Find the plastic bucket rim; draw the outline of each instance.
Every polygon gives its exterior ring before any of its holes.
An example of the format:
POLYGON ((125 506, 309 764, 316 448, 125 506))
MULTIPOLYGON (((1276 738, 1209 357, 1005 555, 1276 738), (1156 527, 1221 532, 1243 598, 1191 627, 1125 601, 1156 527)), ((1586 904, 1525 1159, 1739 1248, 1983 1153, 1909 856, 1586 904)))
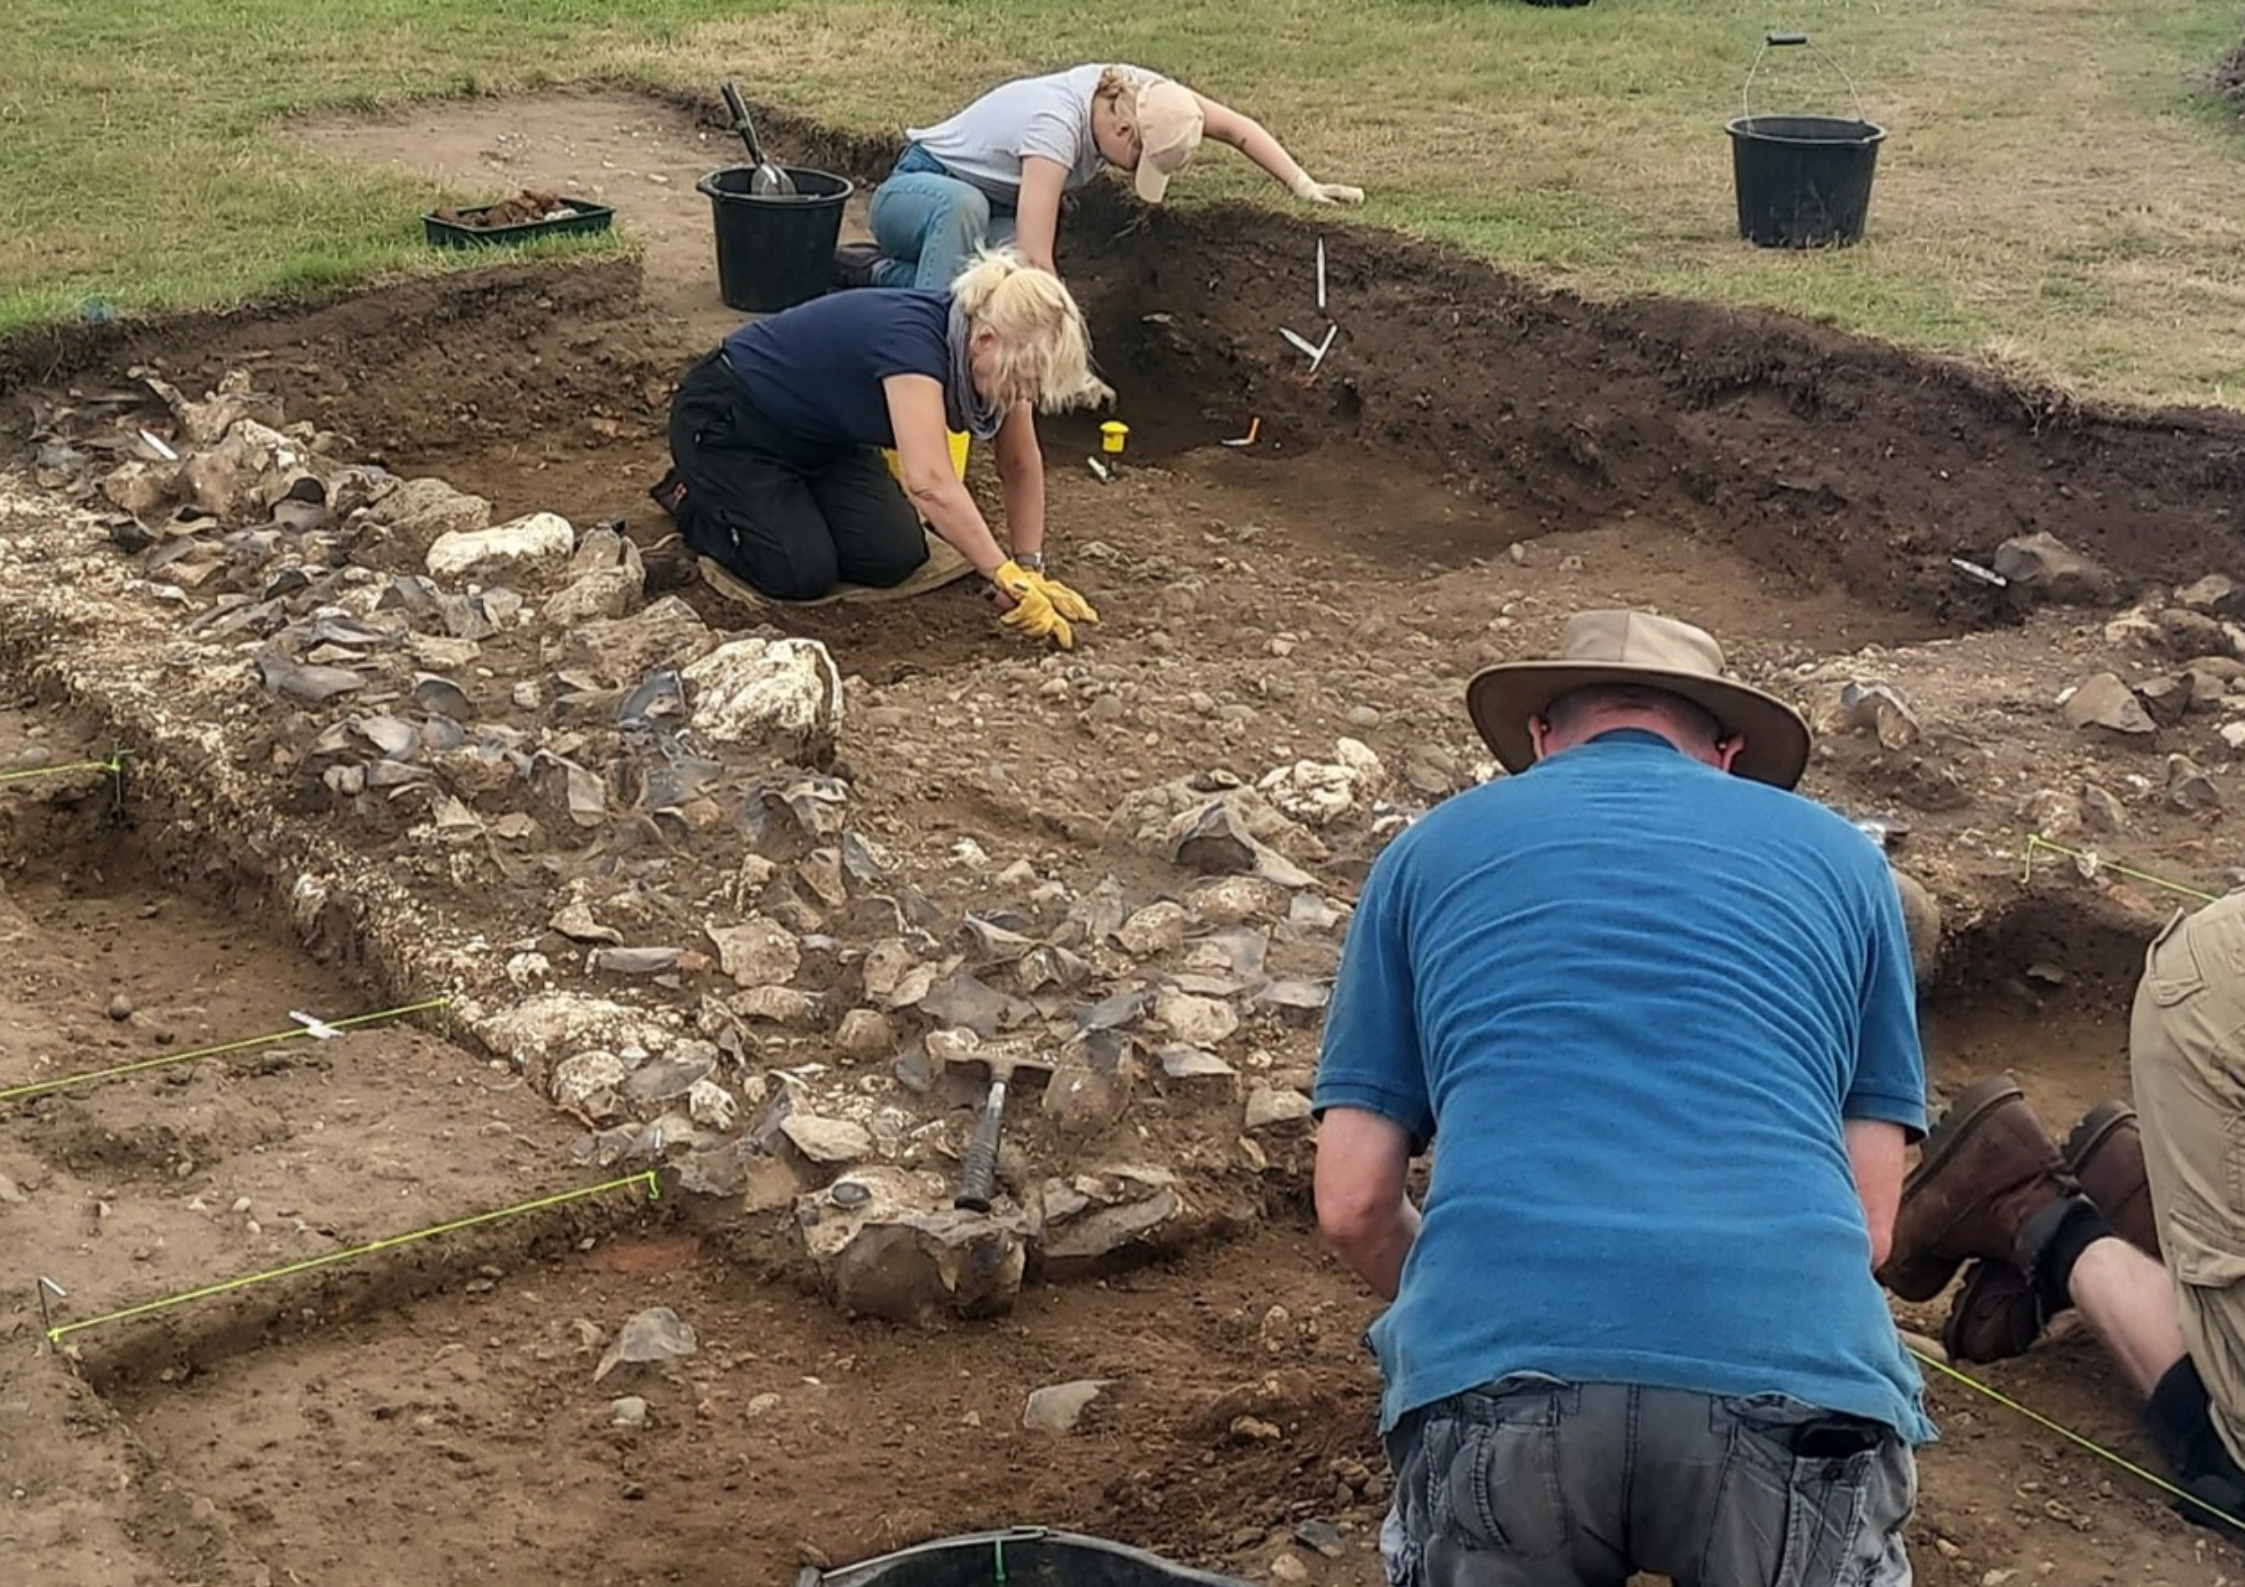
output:
POLYGON ((1750 117, 1735 117, 1726 122, 1725 130, 1736 141, 1784 146, 1859 148, 1878 145, 1888 137, 1888 129, 1883 125, 1860 117, 1838 117, 1809 113, 1780 114, 1764 112, 1750 117), (1831 126, 1865 129, 1852 135, 1827 137, 1792 135, 1763 131, 1755 124, 1763 122, 1806 123, 1824 123, 1831 126))
POLYGON ((791 178, 807 175, 840 185, 833 192, 763 195, 725 190, 717 185, 718 178, 734 171, 753 171, 755 167, 746 163, 714 168, 696 182, 696 191, 714 201, 781 205, 818 204, 847 204, 856 193, 856 184, 849 177, 816 168, 783 164, 777 166, 791 178))

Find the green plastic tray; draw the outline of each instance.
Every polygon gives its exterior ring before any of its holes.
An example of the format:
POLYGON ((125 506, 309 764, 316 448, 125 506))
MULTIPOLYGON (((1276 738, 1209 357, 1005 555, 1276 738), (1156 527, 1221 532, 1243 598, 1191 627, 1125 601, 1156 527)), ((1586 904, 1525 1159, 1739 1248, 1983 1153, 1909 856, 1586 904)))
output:
MULTIPOLYGON (((443 220, 433 212, 422 215, 426 241, 433 246, 463 249, 514 244, 537 238, 599 234, 609 231, 614 213, 613 207, 563 196, 560 201, 579 212, 573 216, 485 229, 443 220)), ((492 205, 456 211, 464 218, 484 214, 492 205)))

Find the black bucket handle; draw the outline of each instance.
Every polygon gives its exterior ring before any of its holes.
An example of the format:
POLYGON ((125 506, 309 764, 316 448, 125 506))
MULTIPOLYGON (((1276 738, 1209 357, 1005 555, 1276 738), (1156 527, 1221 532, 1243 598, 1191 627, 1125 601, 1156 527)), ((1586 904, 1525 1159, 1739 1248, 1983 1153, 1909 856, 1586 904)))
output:
POLYGON ((1855 120, 1868 123, 1861 97, 1853 78, 1834 57, 1812 42, 1805 32, 1768 32, 1765 36, 1742 85, 1741 100, 1742 117, 1750 123, 1753 119, 1750 101, 1751 86, 1771 48, 1803 47, 1830 67, 1847 85, 1855 111, 1855 120))

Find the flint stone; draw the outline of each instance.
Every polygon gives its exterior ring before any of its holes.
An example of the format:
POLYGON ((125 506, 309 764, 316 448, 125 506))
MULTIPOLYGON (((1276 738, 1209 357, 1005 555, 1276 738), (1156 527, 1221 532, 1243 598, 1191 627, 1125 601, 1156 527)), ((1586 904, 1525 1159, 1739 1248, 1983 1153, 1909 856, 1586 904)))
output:
POLYGON ((1073 1430, 1088 1407, 1113 1380, 1086 1379, 1039 1387, 1027 1396, 1022 1421, 1027 1430, 1060 1435, 1073 1430))
POLYGON ((1188 918, 1185 909, 1175 902, 1161 901, 1140 910, 1127 919, 1117 933, 1117 939, 1125 951, 1138 958, 1150 958, 1178 951, 1184 946, 1188 918))
POLYGON ((233 520, 260 514, 285 494, 289 477, 304 467, 305 455, 293 441, 268 425, 244 418, 215 443, 187 458, 180 476, 189 500, 218 519, 233 520))
POLYGON ((2166 802, 2173 808, 2186 812, 2220 808, 2223 802, 2219 788, 2204 771, 2186 756, 2178 753, 2169 756, 2167 766, 2166 802))
POLYGON ((1283 887, 1251 876, 1227 876, 1196 886, 1187 897, 1186 903, 1195 918, 1202 924, 1219 927, 1243 924, 1260 919, 1274 918, 1287 911, 1289 895, 1283 887))
POLYGON ((767 985, 748 988, 733 997, 728 1005, 742 1018, 760 1020, 790 1028, 807 1029, 818 1024, 823 1014, 823 1006, 818 996, 790 987, 767 985))
POLYGON ((2124 810, 2118 798, 2103 787, 2092 784, 2083 787, 2080 804, 2083 819, 2090 830, 2108 835, 2120 832, 2126 824, 2124 810))
POLYGON ((1312 886, 1315 878, 1251 835, 1232 803, 1217 798, 1174 819, 1168 831, 1168 853, 1175 863, 1205 872, 1250 874, 1285 888, 1312 886))
POLYGON ((1341 738, 1333 763, 1303 759, 1274 769, 1259 780, 1258 788, 1282 813, 1315 828, 1327 825, 1347 813, 1386 781, 1386 770, 1373 751, 1356 739, 1341 738))
POLYGON ((1181 1220, 1186 1208, 1172 1175, 1158 1168, 1126 1166, 1045 1182, 1040 1197, 1045 1216, 1041 1253, 1045 1272, 1056 1280, 1114 1264, 1120 1258, 1160 1248, 1163 1231, 1181 1220))
POLYGON ((696 1125, 722 1132, 729 1132, 738 1119, 738 1102, 724 1087, 710 1078, 696 1080, 687 1093, 689 1116, 696 1125))
POLYGON ((721 971, 743 988, 790 984, 801 965, 801 947, 794 935, 767 918, 753 915, 749 920, 733 926, 706 925, 705 930, 719 951, 721 971))
POLYGON ((2227 657, 2232 654, 2232 638, 2224 624, 2215 618, 2187 608, 2166 608, 2157 613, 2154 619, 2167 649, 2180 659, 2187 661, 2216 656, 2227 657))
POLYGON ((2188 609, 2221 618, 2235 618, 2245 615, 2245 594, 2235 580, 2217 573, 2207 575, 2175 591, 2177 603, 2188 609))
POLYGON ((671 1044, 672 1033, 645 1013, 605 998, 558 991, 538 994, 500 1014, 475 1023, 475 1034, 488 1049, 507 1055, 518 1068, 527 1068, 557 1051, 577 1052, 595 1048, 661 1050, 671 1044))
POLYGON ((689 604, 676 595, 668 595, 630 617, 612 621, 598 621, 572 627, 560 637, 561 658, 568 669, 586 672, 612 687, 634 687, 650 673, 683 663, 690 655, 698 654, 712 639, 711 631, 689 604))
POLYGON ((2155 723, 2162 726, 2171 726, 2180 721, 2190 706, 2193 688, 2186 678, 2172 674, 2164 674, 2145 679, 2136 686, 2135 692, 2155 723))
POLYGON ((1019 1290, 1026 1259, 1019 1218, 996 1219, 950 1208, 950 1187, 939 1179, 880 1165, 857 1169, 797 1203, 797 1227, 808 1254, 836 1303, 847 1313, 927 1328, 947 1314, 971 1318, 1001 1315, 1011 1309, 1019 1290))
POLYGON ((1213 999, 1165 989, 1155 1000, 1154 1015, 1180 1044, 1198 1047, 1213 1047, 1228 1039, 1239 1028, 1239 1017, 1230 1005, 1213 999))
POLYGON ((623 1083, 622 1090, 633 1101, 644 1104, 656 1104, 689 1096, 695 1085, 715 1072, 720 1056, 714 1045, 703 1041, 679 1042, 669 1053, 651 1059, 631 1073, 623 1083))
POLYGON ((845 1054, 860 1061, 874 1060, 893 1052, 897 1045, 896 1029, 886 1015, 870 1008, 853 1008, 844 1015, 835 1037, 836 1047, 845 1054))
POLYGON ((436 539, 427 552, 426 563, 431 577, 446 582, 458 581, 474 574, 512 573, 555 568, 566 562, 575 544, 575 531, 567 519, 556 514, 540 511, 489 529, 447 532, 436 539))
POLYGON ((636 947, 608 946, 594 949, 589 959, 594 967, 607 973, 629 975, 658 975, 675 968, 684 954, 681 949, 665 946, 650 946, 636 947))
POLYGON ((610 528, 600 527, 587 532, 571 557, 567 570, 568 584, 546 604, 545 615, 548 623, 565 626, 592 620, 621 618, 638 609, 644 599, 645 569, 639 549, 629 538, 610 528))
POLYGON ((591 572, 575 578, 544 605, 544 620, 555 626, 571 626, 589 621, 621 619, 638 609, 644 598, 644 574, 636 571, 619 568, 591 572))
POLYGON ((2245 677, 2245 663, 2230 657, 2205 657, 2193 662, 2183 673, 2190 689, 2190 704, 2193 709, 2215 709, 2225 700, 2241 677, 2245 677))
POLYGON ((1310 1118, 1312 1111, 1311 1099, 1294 1088, 1257 1082, 1249 1091, 1245 1105, 1244 1126, 1249 1132, 1266 1129, 1276 1125, 1305 1122, 1310 1118))
POLYGON ((337 667, 300 665, 268 651, 258 654, 257 663, 263 684, 272 692, 310 704, 316 705, 362 688, 367 680, 357 672, 337 667))
POLYGON ((558 1106, 582 1113, 598 1122, 606 1122, 621 1112, 617 1090, 630 1075, 629 1066, 617 1055, 602 1049, 577 1054, 555 1066, 549 1079, 549 1095, 558 1106))
POLYGON ((1094 1136, 1116 1125, 1127 1110, 1141 1072, 1131 1041, 1114 1033, 1097 1033, 1071 1042, 1047 1080, 1041 1109, 1059 1134, 1079 1139, 1094 1136))
POLYGON ((2112 600, 2117 586, 2111 573, 2093 559, 2072 550, 2046 531, 2006 540, 1995 552, 1990 565, 2014 587, 2028 590, 2056 603, 2095 604, 2112 600))
POLYGON ((1164 1048, 1158 1054, 1164 1073, 1168 1078, 1180 1080, 1210 1078, 1236 1079, 1237 1073, 1231 1064, 1214 1054, 1195 1048, 1176 1045, 1164 1048))
POLYGON ((100 486, 103 495, 120 510, 137 518, 151 517, 179 492, 182 464, 132 458, 104 477, 100 486))
POLYGON ((684 668, 682 676, 695 690, 691 723, 697 733, 716 743, 762 745, 804 764, 817 765, 830 761, 843 716, 843 693, 838 669, 824 645, 815 640, 792 638, 773 641, 751 637, 732 640, 684 668))
POLYGON ((484 530, 491 522, 491 505, 486 499, 459 491, 446 482, 429 476, 404 480, 369 509, 372 517, 415 546, 429 545, 445 536, 484 530))
POLYGON ((1919 741, 1923 728, 1904 696, 1888 684, 1847 681, 1825 695, 1816 706, 1814 726, 1819 733, 1870 734, 1886 750, 1901 750, 1919 741))
POLYGON ((595 1369, 594 1382, 604 1380, 617 1366, 625 1364, 653 1364, 689 1358, 698 1352, 698 1340, 694 1328, 683 1322, 669 1306, 658 1306, 641 1312, 627 1320, 595 1369))
POLYGON ((853 1121, 792 1112, 780 1125, 781 1134, 806 1158, 814 1163, 846 1165, 859 1162, 872 1155, 874 1144, 869 1131, 853 1121))
POLYGON ((1023 992, 1033 994, 1048 988, 1071 989, 1084 985, 1090 978, 1091 966, 1083 957, 1067 949, 1046 944, 1031 949, 1015 966, 1015 978, 1023 992))
POLYGON ((2156 732, 2156 724, 2132 691, 2116 674, 2106 672, 2093 675, 2082 682, 2064 706, 2064 716, 2069 725, 2085 731, 2092 729, 2128 736, 2148 735, 2156 732))
POLYGON ((426 711, 461 721, 471 718, 474 714, 473 704, 461 688, 449 679, 435 674, 422 674, 415 679, 413 694, 414 702, 426 711))

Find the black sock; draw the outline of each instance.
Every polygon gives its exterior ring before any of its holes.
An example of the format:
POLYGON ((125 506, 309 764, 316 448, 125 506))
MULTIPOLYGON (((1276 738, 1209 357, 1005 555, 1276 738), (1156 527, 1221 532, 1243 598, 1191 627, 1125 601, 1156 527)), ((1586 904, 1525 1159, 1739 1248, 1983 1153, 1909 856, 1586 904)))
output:
POLYGON ((2245 1475, 2231 1458, 2212 1422, 2209 1393, 2195 1364, 2186 1356, 2163 1376, 2147 1402, 2144 1418, 2152 1438, 2175 1472, 2179 1486, 2198 1502, 2178 1501, 2174 1508, 2187 1519, 2238 1536, 2238 1521, 2245 1518, 2245 1475))
POLYGON ((2019 1237, 2019 1249, 2023 1264, 2035 1282, 2047 1316, 2071 1307, 2070 1274, 2083 1251, 2097 1240, 2113 1237, 2113 1231, 2101 1211, 2085 1197, 2075 1196, 2052 1204, 2031 1218, 2019 1237))

